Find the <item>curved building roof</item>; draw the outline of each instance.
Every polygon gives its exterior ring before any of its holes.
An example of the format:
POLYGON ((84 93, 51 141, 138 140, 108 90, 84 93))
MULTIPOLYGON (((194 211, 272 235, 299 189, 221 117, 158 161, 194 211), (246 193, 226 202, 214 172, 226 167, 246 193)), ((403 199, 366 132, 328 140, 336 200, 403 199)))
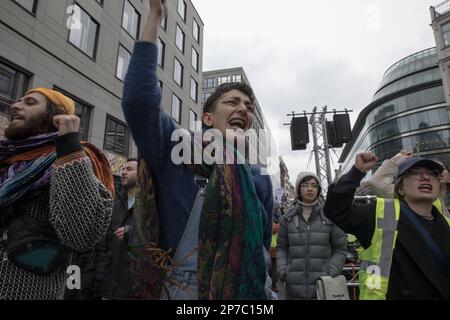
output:
POLYGON ((361 111, 352 130, 352 140, 346 144, 340 157, 339 162, 343 162, 347 156, 365 124, 366 118, 370 111, 387 101, 403 95, 430 87, 442 85, 442 80, 439 69, 438 59, 435 46, 415 53, 400 60, 386 70, 371 103, 361 111))

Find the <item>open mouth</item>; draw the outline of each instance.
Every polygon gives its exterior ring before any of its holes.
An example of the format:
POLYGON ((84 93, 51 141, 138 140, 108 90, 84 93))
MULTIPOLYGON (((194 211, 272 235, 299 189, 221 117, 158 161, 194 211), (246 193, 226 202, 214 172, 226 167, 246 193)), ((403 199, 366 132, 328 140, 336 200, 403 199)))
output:
POLYGON ((24 117, 17 114, 12 114, 10 118, 10 120, 11 122, 15 120, 24 120, 24 117))
POLYGON ((234 128, 236 131, 236 129, 240 129, 245 130, 246 128, 246 121, 242 119, 238 118, 234 118, 229 121, 230 126, 234 128))
POLYGON ((419 186, 419 190, 426 192, 431 192, 433 189, 431 185, 432 184, 423 184, 419 186))

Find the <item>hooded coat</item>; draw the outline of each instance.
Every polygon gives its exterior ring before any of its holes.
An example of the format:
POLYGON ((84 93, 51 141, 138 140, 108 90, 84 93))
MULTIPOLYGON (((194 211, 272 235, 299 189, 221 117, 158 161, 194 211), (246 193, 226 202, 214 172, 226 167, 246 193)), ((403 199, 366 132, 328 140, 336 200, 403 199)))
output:
MULTIPOLYGON (((304 204, 298 199, 281 218, 276 251, 277 261, 277 272, 281 280, 285 283, 286 299, 316 299, 316 293, 315 289, 317 278, 328 275, 334 277, 340 274, 346 259, 346 237, 344 232, 324 216, 321 205, 316 202, 307 221, 303 215, 304 204)), ((314 177, 318 182, 319 180, 315 174, 308 172, 300 172, 295 183, 297 195, 299 195, 300 182, 307 177, 314 177)))

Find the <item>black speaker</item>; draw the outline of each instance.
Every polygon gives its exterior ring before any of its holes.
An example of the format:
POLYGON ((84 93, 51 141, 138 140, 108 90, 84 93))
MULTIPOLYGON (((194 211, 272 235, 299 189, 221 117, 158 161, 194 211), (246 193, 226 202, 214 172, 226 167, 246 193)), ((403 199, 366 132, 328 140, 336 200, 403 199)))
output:
POLYGON ((333 117, 334 124, 336 135, 336 139, 337 143, 345 143, 349 142, 352 138, 352 134, 349 114, 345 113, 347 114, 334 114, 333 117))
POLYGON ((327 121, 326 124, 327 139, 328 145, 332 148, 337 148, 342 147, 343 144, 338 142, 337 139, 336 132, 334 124, 335 123, 331 121, 327 121))
POLYGON ((308 122, 307 117, 294 117, 291 121, 290 134, 291 132, 291 146, 292 150, 305 150, 307 145, 309 141, 309 133, 308 122))

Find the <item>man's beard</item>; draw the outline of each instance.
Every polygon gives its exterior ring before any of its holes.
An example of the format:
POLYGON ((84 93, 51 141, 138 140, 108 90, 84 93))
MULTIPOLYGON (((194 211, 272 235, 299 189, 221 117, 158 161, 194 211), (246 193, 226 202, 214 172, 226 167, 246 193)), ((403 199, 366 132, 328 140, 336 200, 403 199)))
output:
POLYGON ((38 117, 33 117, 29 119, 25 120, 24 124, 20 126, 13 126, 9 125, 4 131, 5 137, 9 140, 20 140, 24 139, 41 134, 47 133, 51 131, 51 124, 47 116, 41 115, 38 117))

